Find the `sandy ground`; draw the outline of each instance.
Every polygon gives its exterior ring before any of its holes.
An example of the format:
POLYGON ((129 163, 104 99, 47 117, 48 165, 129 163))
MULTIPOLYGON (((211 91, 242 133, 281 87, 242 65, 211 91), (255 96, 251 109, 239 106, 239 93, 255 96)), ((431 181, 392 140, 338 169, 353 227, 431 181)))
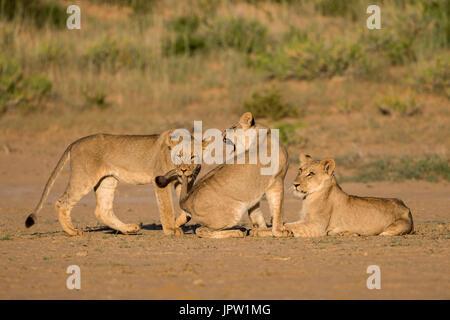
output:
MULTIPOLYGON (((40 215, 38 224, 27 231, 24 226, 24 220, 36 203, 58 156, 43 153, 31 156, 23 153, 0 154, 0 298, 5 299, 281 299, 415 299, 450 299, 450 214, 450 185, 445 183, 409 182, 398 183, 342 184, 345 191, 360 195, 399 197, 412 209, 416 230, 413 235, 394 237, 325 237, 313 239, 286 238, 282 239, 201 239, 192 234, 192 228, 188 228, 184 237, 164 236, 161 228, 154 194, 151 186, 133 186, 121 185, 118 189, 115 205, 116 214, 125 222, 134 223, 143 222, 143 229, 139 235, 121 235, 99 226, 94 216, 95 198, 92 192, 80 202, 72 214, 75 224, 86 230, 89 226, 95 229, 80 237, 68 237, 59 226, 53 204, 64 189, 68 176, 67 169, 62 173, 40 215), (71 264, 81 267, 81 291, 66 289, 67 269, 71 264), (367 275, 366 270, 369 265, 378 265, 381 270, 381 290, 368 290, 366 286, 367 275)), ((293 221, 297 219, 302 202, 286 192, 285 205, 285 221, 293 221)), ((296 172, 291 168, 286 179, 286 185, 290 185, 296 172)), ((263 211, 268 215, 267 203, 263 203, 263 211)), ((241 223, 249 227, 248 217, 241 223)))

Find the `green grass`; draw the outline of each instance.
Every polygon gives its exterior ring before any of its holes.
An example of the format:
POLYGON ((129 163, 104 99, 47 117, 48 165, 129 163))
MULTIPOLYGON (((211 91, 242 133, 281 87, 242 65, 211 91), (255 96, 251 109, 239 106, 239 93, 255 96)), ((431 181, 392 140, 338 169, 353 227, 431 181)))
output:
POLYGON ((85 90, 84 94, 86 101, 85 108, 89 108, 93 107, 97 108, 101 110, 109 108, 111 105, 107 100, 107 95, 105 91, 100 88, 95 88, 92 92, 86 91, 85 90))
POLYGON ((349 17, 353 20, 357 20, 358 17, 361 10, 359 5, 362 2, 358 0, 347 0, 343 1, 337 0, 319 0, 321 1, 316 1, 315 6, 316 10, 320 13, 325 16, 336 16, 349 17))
POLYGON ((435 155, 428 155, 415 158, 409 157, 392 158, 375 160, 368 162, 359 161, 357 165, 357 173, 350 176, 345 176, 338 179, 342 182, 364 182, 387 181, 420 180, 424 180, 433 182, 437 182, 441 180, 450 181, 450 163, 448 158, 435 155))
POLYGON ((450 59, 447 55, 442 57, 437 57, 434 61, 428 62, 424 62, 418 66, 417 70, 415 73, 413 81, 413 85, 417 90, 446 96, 450 100, 450 59))
POLYGON ((261 51, 269 40, 267 36, 267 29, 259 21, 238 17, 215 18, 201 17, 197 15, 184 15, 171 19, 166 23, 166 27, 169 32, 168 36, 163 38, 162 43, 163 53, 165 56, 176 55, 192 55, 198 52, 203 52, 211 50, 231 49, 248 54, 257 51, 261 51))
POLYGON ((0 237, 0 241, 5 240, 13 240, 11 236, 9 235, 5 235, 0 237))
POLYGON ((145 47, 141 46, 136 46, 123 39, 116 39, 109 37, 100 40, 91 45, 84 53, 81 58, 82 63, 82 67, 91 66, 97 71, 105 70, 114 73, 122 69, 130 70, 131 69, 138 69, 143 70, 151 57, 149 52, 146 52, 145 47))
POLYGON ((108 5, 113 5, 125 7, 130 7, 136 15, 137 14, 146 14, 150 12, 154 7, 158 0, 89 0, 89 2, 108 5))
POLYGON ((43 74, 25 75, 22 68, 18 62, 0 55, 0 115, 10 110, 14 109, 20 111, 24 114, 41 109, 44 107, 43 100, 48 97, 52 89, 52 82, 43 74))
POLYGON ((415 95, 411 92, 406 93, 408 94, 402 95, 384 95, 376 99, 375 105, 379 113, 383 115, 389 116, 393 115, 408 116, 412 116, 417 115, 422 113, 422 107, 420 103, 416 101, 415 95))
POLYGON ((278 120, 282 118, 291 117, 296 117, 300 114, 300 110, 296 107, 285 101, 282 96, 280 90, 274 88, 265 90, 261 92, 255 92, 250 99, 244 102, 242 109, 243 112, 250 111, 257 118, 268 118, 272 120, 278 120))
POLYGON ((279 129, 279 133, 281 141, 285 144, 288 145, 299 145, 304 143, 305 139, 301 134, 302 129, 305 127, 304 123, 300 121, 299 121, 295 123, 293 123, 279 122, 279 123, 272 125, 278 129, 279 129))
POLYGON ((212 46, 218 48, 233 48, 241 52, 250 53, 263 50, 268 41, 267 28, 258 21, 256 20, 247 19, 240 17, 237 18, 231 17, 232 18, 220 19, 213 21, 209 37, 209 41, 212 46))
POLYGON ((15 20, 15 21, 32 22, 36 28, 41 28, 47 26, 61 28, 66 26, 67 15, 64 7, 60 5, 57 1, 49 0, 0 0, 0 18, 5 19, 10 21, 15 20))

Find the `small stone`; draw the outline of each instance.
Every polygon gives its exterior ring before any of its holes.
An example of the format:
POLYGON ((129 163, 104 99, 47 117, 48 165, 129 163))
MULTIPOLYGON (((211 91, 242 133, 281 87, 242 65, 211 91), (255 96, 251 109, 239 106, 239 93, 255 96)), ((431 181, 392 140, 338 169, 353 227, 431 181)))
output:
POLYGON ((204 284, 203 280, 199 279, 197 279, 193 281, 193 284, 197 286, 204 286, 204 284))

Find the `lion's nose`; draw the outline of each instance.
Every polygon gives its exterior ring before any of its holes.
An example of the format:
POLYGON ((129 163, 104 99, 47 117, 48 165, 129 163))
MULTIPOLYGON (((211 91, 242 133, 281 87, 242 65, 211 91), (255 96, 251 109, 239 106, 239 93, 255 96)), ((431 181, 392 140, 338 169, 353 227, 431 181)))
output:
POLYGON ((181 169, 182 173, 185 173, 187 170, 188 169, 181 169))

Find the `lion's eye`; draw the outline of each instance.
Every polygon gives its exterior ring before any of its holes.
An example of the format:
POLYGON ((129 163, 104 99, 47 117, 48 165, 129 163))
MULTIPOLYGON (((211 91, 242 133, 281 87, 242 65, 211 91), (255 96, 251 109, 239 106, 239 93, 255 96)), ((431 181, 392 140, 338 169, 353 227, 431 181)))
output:
POLYGON ((307 177, 312 177, 314 174, 314 172, 309 172, 307 175, 307 177))

